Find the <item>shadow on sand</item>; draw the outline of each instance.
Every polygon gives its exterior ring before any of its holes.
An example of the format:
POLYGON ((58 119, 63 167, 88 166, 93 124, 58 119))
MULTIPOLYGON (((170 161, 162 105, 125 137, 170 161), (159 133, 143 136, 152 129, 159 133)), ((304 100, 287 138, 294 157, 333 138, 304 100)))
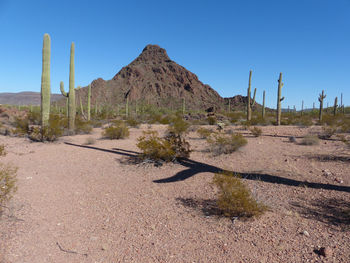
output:
MULTIPOLYGON (((269 183, 280 184, 289 186, 302 187, 306 187, 316 189, 334 190, 335 191, 350 192, 350 186, 342 186, 338 185, 308 182, 287 178, 268 174, 254 173, 240 173, 233 171, 227 171, 235 174, 239 174, 242 178, 250 180, 258 180, 269 183)), ((216 166, 211 165, 200 162, 195 161, 187 158, 178 160, 178 164, 179 164, 187 168, 187 169, 181 171, 172 176, 165 178, 152 181, 155 183, 172 183, 186 180, 187 179, 198 174, 207 172, 212 173, 216 173, 226 171, 216 166)), ((72 146, 95 150, 116 154, 132 159, 136 160, 139 154, 138 152, 126 150, 118 148, 113 148, 112 150, 100 148, 92 146, 82 145, 65 142, 65 144, 72 146)))

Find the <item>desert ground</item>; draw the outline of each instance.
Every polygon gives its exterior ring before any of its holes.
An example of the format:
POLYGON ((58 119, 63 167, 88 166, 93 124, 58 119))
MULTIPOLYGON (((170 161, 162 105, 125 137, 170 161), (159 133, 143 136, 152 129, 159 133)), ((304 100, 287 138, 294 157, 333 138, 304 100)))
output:
POLYGON ((243 134, 248 139, 248 144, 232 154, 215 156, 205 151, 207 143, 194 132, 190 132, 186 137, 193 151, 189 159, 178 162, 156 166, 150 163, 134 163, 133 159, 139 150, 136 146, 137 138, 147 129, 162 131, 166 129, 165 125, 142 125, 138 128, 131 128, 129 139, 115 140, 101 139, 101 129, 95 128, 92 134, 86 135, 66 136, 53 143, 34 143, 25 138, 1 136, 0 143, 6 146, 7 155, 0 160, 4 163, 10 163, 17 167, 18 191, 3 211, 0 222, 0 262, 8 263, 42 262, 100 262, 292 262, 350 262, 350 149, 340 140, 321 140, 319 145, 305 146, 298 143, 304 135, 318 132, 321 127, 264 126, 262 136, 254 137, 247 131, 238 126, 225 127, 243 134), (259 218, 246 221, 235 218, 219 217, 215 211, 216 188, 212 183, 213 174, 223 169, 240 173, 256 199, 268 206, 269 210, 259 218), (92 145, 84 145, 88 137, 94 137, 97 141, 92 145), (326 256, 320 255, 320 247, 327 248, 326 256), (290 142, 289 136, 295 136, 296 142, 290 142))

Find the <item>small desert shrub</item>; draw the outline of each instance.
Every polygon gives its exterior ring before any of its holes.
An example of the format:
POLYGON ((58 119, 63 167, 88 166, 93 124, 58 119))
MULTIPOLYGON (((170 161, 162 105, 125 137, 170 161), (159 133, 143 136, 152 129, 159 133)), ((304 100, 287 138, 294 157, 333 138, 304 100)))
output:
POLYGON ((337 127, 333 126, 323 126, 322 129, 322 133, 317 136, 321 139, 329 139, 336 133, 337 129, 337 127))
POLYGON ((241 147, 247 144, 247 140, 243 137, 243 135, 238 133, 229 135, 226 135, 214 133, 208 139, 207 137, 207 141, 209 144, 209 151, 213 153, 214 155, 227 154, 231 153, 237 150, 241 147))
POLYGON ((65 118, 60 117, 60 115, 56 114, 50 114, 50 116, 48 126, 45 130, 41 131, 40 132, 40 128, 35 128, 31 135, 28 137, 32 139, 36 138, 41 136, 36 136, 37 134, 35 133, 39 133, 42 132, 42 135, 41 140, 44 141, 49 141, 51 142, 56 140, 63 135, 64 128, 67 124, 67 119, 65 118))
POLYGON ((216 118, 212 116, 211 116, 207 118, 207 121, 209 125, 215 125, 217 122, 216 118))
POLYGON ((96 139, 92 137, 88 137, 85 142, 85 145, 92 145, 96 143, 96 139))
POLYGON ((312 118, 308 115, 304 115, 300 117, 300 118, 296 124, 300 126, 307 127, 312 126, 310 125, 314 125, 313 124, 312 118))
POLYGON ((5 156, 7 153, 5 149, 5 146, 4 145, 0 145, 0 156, 5 156))
POLYGON ((78 134, 90 134, 93 128, 93 124, 89 121, 84 121, 84 120, 80 118, 76 118, 75 123, 75 133, 78 134))
POLYGON ((209 137, 213 132, 211 129, 207 129, 207 128, 202 127, 198 129, 197 132, 200 138, 205 139, 209 137))
POLYGON ((190 150, 190 146, 188 142, 183 138, 179 135, 172 133, 167 134, 165 138, 159 138, 157 131, 144 131, 142 136, 138 138, 137 147, 143 152, 140 156, 142 160, 148 159, 156 162, 163 161, 167 162, 174 161, 179 158, 184 158, 189 157, 190 150))
POLYGON ((127 125, 131 127, 137 128, 139 125, 140 124, 138 120, 137 122, 137 120, 133 118, 130 118, 126 120, 127 125))
POLYGON ((110 126, 105 129, 103 133, 103 137, 110 139, 123 139, 129 136, 129 130, 125 123, 121 123, 119 124, 115 124, 110 126))
POLYGON ((301 144, 304 145, 317 145, 319 144, 319 140, 317 136, 313 135, 307 135, 302 139, 301 144))
POLYGON ((27 117, 30 123, 34 125, 40 125, 41 121, 41 112, 39 111, 31 111, 29 112, 27 117))
POLYGON ((167 133, 173 133, 176 135, 180 135, 180 136, 187 133, 190 126, 190 124, 186 121, 184 120, 180 117, 175 117, 170 123, 167 130, 167 133))
POLYGON ((20 118, 16 117, 15 120, 14 124, 15 128, 13 132, 14 132, 14 134, 22 136, 28 134, 29 128, 29 122, 28 118, 20 118))
POLYGON ((221 173, 215 173, 213 180, 213 184, 217 186, 218 190, 218 196, 217 203, 218 207, 222 212, 224 216, 232 218, 233 217, 239 217, 245 219, 260 216, 267 210, 266 206, 262 204, 257 202, 253 197, 248 187, 244 184, 239 176, 234 174, 231 172, 225 172, 221 173))
POLYGON ((262 129, 258 127, 252 127, 254 128, 250 128, 251 133, 256 137, 257 137, 261 136, 262 132, 262 129))

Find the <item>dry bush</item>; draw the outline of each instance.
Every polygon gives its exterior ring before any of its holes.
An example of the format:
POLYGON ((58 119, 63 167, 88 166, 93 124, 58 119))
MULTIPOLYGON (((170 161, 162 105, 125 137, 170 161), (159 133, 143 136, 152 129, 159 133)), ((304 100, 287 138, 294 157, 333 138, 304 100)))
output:
POLYGON ((209 151, 211 152, 215 155, 228 154, 233 152, 237 150, 241 147, 247 144, 247 140, 243 137, 243 135, 238 133, 229 135, 225 135, 216 133, 213 133, 208 139, 207 137, 207 141, 209 144, 209 151))
POLYGON ((213 132, 213 130, 202 127, 198 129, 197 132, 200 138, 205 139, 209 137, 213 132))
POLYGON ((307 145, 309 146, 314 145, 318 145, 319 143, 319 138, 317 136, 313 135, 306 135, 302 140, 300 144, 303 145, 307 145))
MULTIPOLYGON (((16 178, 17 168, 14 167, 9 165, 5 165, 1 163, 0 164, 0 213, 2 210, 2 208, 6 202, 10 200, 13 196, 13 195, 17 190, 16 182, 16 178)), ((1 145, 1 156, 7 155, 6 154, 5 149, 3 145, 1 145)))
POLYGON ((5 149, 5 146, 4 145, 0 145, 0 156, 5 156, 7 153, 5 149))
POLYGON ((121 122, 120 124, 114 124, 104 129, 103 134, 102 134, 104 138, 113 139, 123 139, 128 137, 129 135, 129 130, 125 123, 121 122))
POLYGON ((218 207, 222 212, 224 216, 232 218, 233 217, 239 217, 245 219, 259 216, 263 214, 267 209, 265 205, 257 202, 253 197, 248 187, 244 184, 239 176, 234 174, 231 172, 224 172, 220 173, 216 173, 213 178, 213 184, 217 186, 218 190, 218 196, 217 203, 218 207))
POLYGON ((127 125, 130 127, 138 128, 140 124, 140 122, 133 118, 128 118, 126 121, 127 125))
POLYGON ((322 126, 322 130, 321 134, 320 134, 317 136, 321 139, 330 139, 337 131, 337 127, 333 126, 322 126))
POLYGON ((87 145, 92 145, 96 143, 96 139, 92 137, 88 137, 85 142, 84 144, 87 145))
POLYGON ((180 117, 174 117, 169 124, 167 131, 168 134, 174 133, 173 134, 182 136, 183 135, 187 133, 190 126, 190 124, 186 121, 185 121, 180 117))
POLYGON ((28 134, 29 130, 29 123, 30 125, 28 118, 22 118, 16 117, 14 122, 13 124, 15 128, 13 131, 13 133, 20 136, 24 136, 24 135, 28 134))
POLYGON ((190 151, 190 146, 188 142, 183 138, 179 135, 172 133, 167 134, 165 138, 159 137, 157 131, 144 131, 142 136, 138 138, 137 146, 143 153, 139 156, 143 160, 151 160, 157 162, 162 161, 169 162, 174 161, 179 158, 185 158, 189 157, 190 151))
POLYGON ((63 132, 66 125, 67 127, 67 118, 61 116, 56 114, 50 114, 49 122, 48 126, 46 130, 42 131, 42 140, 45 141, 51 141, 51 142, 56 140, 63 135, 63 132))
POLYGON ((252 134, 256 137, 258 137, 262 135, 262 129, 258 127, 254 127, 249 129, 252 134))
POLYGON ((75 134, 90 134, 93 128, 93 125, 91 121, 86 121, 81 118, 76 118, 75 121, 75 134))

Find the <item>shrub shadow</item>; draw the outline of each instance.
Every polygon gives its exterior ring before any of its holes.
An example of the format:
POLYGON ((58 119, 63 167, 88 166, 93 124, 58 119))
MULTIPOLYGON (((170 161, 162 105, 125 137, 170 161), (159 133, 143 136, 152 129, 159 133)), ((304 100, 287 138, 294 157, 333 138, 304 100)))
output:
POLYGON ((335 226, 340 228, 345 231, 350 231, 350 202, 340 198, 321 198, 301 204, 300 202, 296 202, 290 203, 296 210, 299 214, 306 218, 310 218, 319 221, 328 225, 335 226))
POLYGON ((202 199, 186 198, 182 198, 180 197, 175 199, 177 202, 185 207, 191 208, 191 209, 200 211, 206 216, 220 216, 223 212, 217 207, 216 200, 210 199, 202 199))

